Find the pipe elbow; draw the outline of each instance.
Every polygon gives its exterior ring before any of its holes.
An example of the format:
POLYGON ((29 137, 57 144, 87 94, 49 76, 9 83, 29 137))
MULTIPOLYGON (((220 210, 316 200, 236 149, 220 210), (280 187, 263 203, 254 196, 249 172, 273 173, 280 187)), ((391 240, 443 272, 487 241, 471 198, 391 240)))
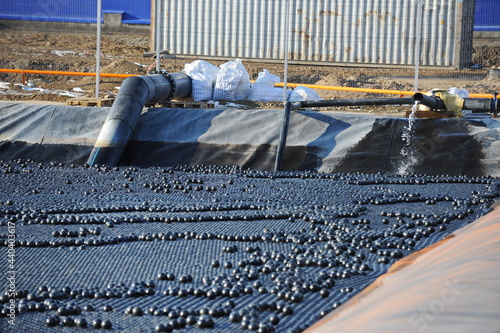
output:
POLYGON ((132 133, 146 103, 153 102, 157 102, 174 98, 182 98, 188 96, 191 92, 191 81, 188 76, 182 73, 176 73, 174 74, 157 74, 145 76, 144 75, 131 77, 127 78, 123 83, 117 96, 110 110, 91 153, 87 163, 91 165, 100 164, 106 164, 112 166, 116 165, 132 133))
POLYGON ((414 101, 429 107, 429 108, 434 109, 446 109, 446 107, 444 101, 437 97, 430 96, 420 93, 415 93, 413 96, 414 101))

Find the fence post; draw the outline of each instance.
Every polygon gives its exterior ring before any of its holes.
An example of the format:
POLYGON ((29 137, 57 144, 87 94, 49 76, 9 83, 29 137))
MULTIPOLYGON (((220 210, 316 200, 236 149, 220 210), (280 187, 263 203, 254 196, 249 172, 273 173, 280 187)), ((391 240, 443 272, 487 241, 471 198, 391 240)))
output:
POLYGON ((422 0, 417 0, 416 3, 417 8, 416 12, 415 35, 415 56, 414 54, 415 62, 415 72, 414 91, 416 94, 419 90, 419 71, 421 51, 421 45, 422 23, 422 7, 423 3, 422 0))
POLYGON ((285 9, 285 16, 284 39, 284 75, 283 84, 284 82, 283 91, 283 103, 286 104, 288 97, 287 89, 288 71, 288 59, 289 39, 290 11, 290 0, 287 0, 285 3, 286 8, 285 9))
POLYGON ((97 30, 96 61, 96 84, 95 97, 99 99, 100 83, 100 68, 101 46, 101 28, 102 6, 102 0, 97 0, 97 20, 96 24, 97 30))
POLYGON ((284 39, 284 59, 283 102, 284 106, 283 115, 280 134, 275 163, 274 171, 281 171, 283 166, 284 152, 286 145, 287 136, 290 118, 291 108, 291 104, 288 100, 287 84, 288 74, 288 48, 289 42, 290 8, 290 0, 286 0, 285 5, 285 16, 284 39))
POLYGON ((161 14, 160 16, 161 7, 160 0, 156 0, 155 3, 155 33, 156 53, 156 71, 159 72, 160 70, 160 54, 161 43, 160 35, 161 37, 160 28, 161 24, 160 20, 161 14))

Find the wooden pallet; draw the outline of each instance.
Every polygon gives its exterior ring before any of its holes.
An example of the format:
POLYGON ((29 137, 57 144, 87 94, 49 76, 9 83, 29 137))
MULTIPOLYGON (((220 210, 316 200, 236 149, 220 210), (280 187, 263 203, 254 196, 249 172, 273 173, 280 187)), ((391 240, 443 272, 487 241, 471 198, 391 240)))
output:
POLYGON ((97 107, 105 107, 112 106, 114 99, 115 98, 73 98, 67 100, 67 105, 70 106, 78 106, 97 107))
POLYGON ((214 109, 215 107, 215 103, 211 102, 203 102, 183 101, 162 101, 164 102, 152 103, 146 104, 146 107, 155 107, 176 108, 193 108, 198 109, 196 108, 207 109, 214 109))
MULTIPOLYGON (((415 114, 415 118, 430 118, 434 119, 443 118, 448 118, 446 115, 440 112, 431 111, 427 111, 418 110, 415 114)), ((410 111, 406 111, 406 117, 408 118, 412 112, 410 111)))

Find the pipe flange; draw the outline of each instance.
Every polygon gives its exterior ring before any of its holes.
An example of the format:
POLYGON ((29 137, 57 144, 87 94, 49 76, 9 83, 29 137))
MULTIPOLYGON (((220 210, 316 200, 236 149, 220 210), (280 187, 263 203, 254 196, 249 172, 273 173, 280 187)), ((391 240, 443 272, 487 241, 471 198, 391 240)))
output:
POLYGON ((494 96, 492 100, 491 101, 491 112, 493 115, 493 117, 496 117, 498 114, 500 110, 500 105, 498 101, 498 93, 494 92, 493 95, 494 96))
POLYGON ((161 99, 161 101, 168 101, 173 99, 175 94, 176 89, 176 84, 175 80, 171 77, 167 71, 163 69, 159 69, 161 70, 153 70, 149 72, 148 76, 152 75, 156 75, 158 74, 162 75, 167 79, 170 86, 169 94, 161 99))
POLYGON ((188 97, 191 95, 192 87, 192 82, 190 77, 184 73, 164 73, 165 77, 171 82, 172 90, 171 99, 180 99, 188 97))
POLYGON ((171 91, 171 96, 169 96, 168 100, 174 99, 174 97, 176 94, 178 88, 177 85, 175 78, 173 77, 171 73, 165 72, 163 74, 170 82, 172 88, 171 91))
POLYGON ((165 100, 181 99, 187 97, 191 94, 192 86, 191 78, 187 75, 183 73, 170 73, 165 70, 161 70, 157 71, 150 71, 150 74, 161 74, 169 81, 171 88, 171 92, 169 96, 165 100))

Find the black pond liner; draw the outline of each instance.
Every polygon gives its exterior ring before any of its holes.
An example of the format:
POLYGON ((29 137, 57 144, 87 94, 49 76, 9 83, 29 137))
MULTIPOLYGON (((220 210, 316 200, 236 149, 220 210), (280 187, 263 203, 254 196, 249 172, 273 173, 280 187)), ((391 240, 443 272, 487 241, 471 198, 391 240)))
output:
MULTIPOLYGON (((294 111, 291 116, 283 164, 283 170, 313 170, 327 172, 401 173, 402 168, 411 172, 433 175, 499 176, 497 146, 499 138, 500 121, 494 118, 480 117, 457 119, 415 119, 411 143, 408 147, 402 139, 408 126, 408 119, 389 117, 305 111, 294 111), (411 157, 401 155, 403 150, 411 150, 411 157)), ((142 114, 117 165, 149 167, 154 166, 193 165, 234 165, 244 168, 273 171, 276 160, 276 155, 283 110, 188 109, 149 108, 142 114)), ((86 163, 98 137, 110 108, 98 108, 55 105, 37 105, 5 103, 0 106, 0 159, 7 160, 26 158, 39 162, 86 163)))
MULTIPOLYGON (((414 128, 409 149, 416 160, 412 168, 420 173, 437 175, 446 174, 476 176, 483 176, 485 171, 481 162, 484 158, 484 151, 481 144, 470 132, 470 124, 473 120, 465 121, 461 119, 416 119, 413 124, 414 128)), ((398 169, 404 160, 400 153, 404 148, 406 143, 403 139, 403 134, 408 126, 408 119, 396 118, 383 118, 375 120, 371 131, 350 148, 341 162, 335 169, 336 172, 360 171, 372 169, 390 173, 398 173, 398 169)), ((481 126, 477 121, 475 126, 481 126)))
POLYGON ((16 315, 12 326, 9 322, 9 296, 0 296, 3 305, 0 332, 73 332, 76 324, 90 328, 97 319, 112 325, 112 331, 131 332, 173 331, 178 332, 237 332, 249 330, 264 332, 300 332, 355 295, 382 274, 398 259, 432 244, 488 212, 493 201, 499 197, 500 181, 489 177, 441 176, 410 175, 405 177, 376 174, 346 173, 326 174, 311 172, 270 172, 242 169, 238 167, 186 166, 145 168, 65 165, 60 163, 42 164, 18 160, 13 162, 0 162, 0 239, 1 247, 0 270, 15 283, 10 285, 4 277, 0 292, 15 295, 16 315), (10 232, 15 232, 14 257, 8 257, 10 232))

